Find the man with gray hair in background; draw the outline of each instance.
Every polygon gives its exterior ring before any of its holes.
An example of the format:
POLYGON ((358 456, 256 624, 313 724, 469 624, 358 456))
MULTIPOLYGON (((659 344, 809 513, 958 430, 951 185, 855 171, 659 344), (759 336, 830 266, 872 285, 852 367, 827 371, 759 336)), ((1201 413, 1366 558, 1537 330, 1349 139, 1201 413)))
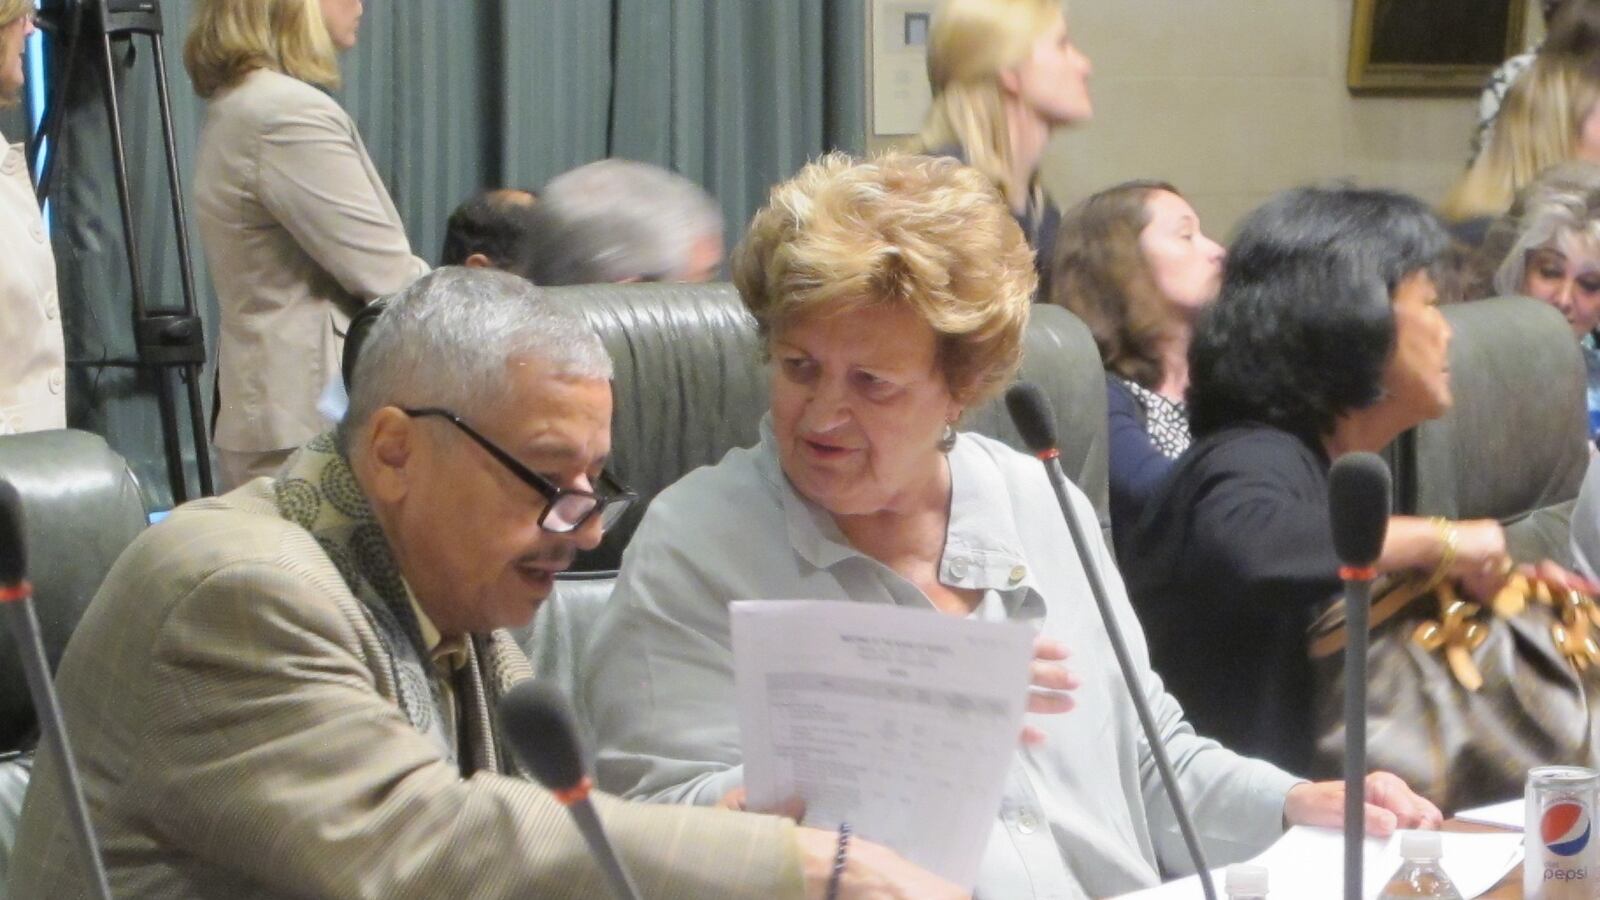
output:
MULTIPOLYGON (((526 625, 579 548, 592 547, 633 496, 609 476, 612 365, 596 334, 528 281, 506 273, 450 267, 425 276, 398 294, 373 326, 344 423, 297 450, 274 477, 257 478, 224 496, 185 504, 131 543, 86 611, 55 677, 114 894, 129 897, 592 897, 606 895, 606 882, 565 811, 549 792, 515 775, 493 712, 500 697, 531 670, 505 628, 526 625)), ((882 847, 766 816, 596 799, 597 809, 644 897, 943 897, 956 891, 882 847)), ((84 896, 83 866, 60 797, 60 760, 45 750, 25 805, 11 880, 13 895, 31 898, 84 896)))
POLYGON ((537 224, 531 230, 531 278, 541 286, 644 281, 673 282, 706 282, 718 275, 724 251, 722 212, 712 197, 692 181, 660 167, 621 159, 608 159, 584 165, 553 178, 540 192, 540 201, 533 212, 537 224))

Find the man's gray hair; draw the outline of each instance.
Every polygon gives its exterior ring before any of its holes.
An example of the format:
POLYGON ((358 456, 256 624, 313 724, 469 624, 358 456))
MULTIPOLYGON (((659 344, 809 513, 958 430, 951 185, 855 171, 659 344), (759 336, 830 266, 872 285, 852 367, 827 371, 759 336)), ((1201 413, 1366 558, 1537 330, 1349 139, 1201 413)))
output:
POLYGON ((722 238, 724 228, 721 210, 711 196, 693 181, 660 167, 623 159, 608 159, 591 163, 556 176, 542 190, 537 208, 541 226, 535 229, 534 280, 545 285, 617 282, 632 279, 651 281, 678 281, 685 277, 695 243, 706 237, 722 238))
POLYGON ((338 431, 347 452, 353 435, 382 407, 442 407, 464 417, 499 411, 509 400, 509 364, 529 357, 550 366, 555 377, 611 379, 614 365, 599 338, 578 313, 559 304, 524 278, 495 270, 444 267, 422 277, 390 299, 384 311, 376 319, 360 351, 351 380, 349 410, 338 431))

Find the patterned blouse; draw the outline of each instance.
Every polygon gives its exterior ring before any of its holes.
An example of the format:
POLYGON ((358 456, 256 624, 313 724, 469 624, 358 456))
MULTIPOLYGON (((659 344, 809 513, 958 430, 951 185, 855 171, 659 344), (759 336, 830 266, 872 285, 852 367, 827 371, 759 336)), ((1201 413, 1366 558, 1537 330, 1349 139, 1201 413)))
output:
POLYGON ((1145 413, 1146 429, 1155 448, 1170 459, 1175 459, 1187 449, 1192 441, 1186 405, 1181 402, 1173 401, 1128 379, 1120 379, 1145 413))

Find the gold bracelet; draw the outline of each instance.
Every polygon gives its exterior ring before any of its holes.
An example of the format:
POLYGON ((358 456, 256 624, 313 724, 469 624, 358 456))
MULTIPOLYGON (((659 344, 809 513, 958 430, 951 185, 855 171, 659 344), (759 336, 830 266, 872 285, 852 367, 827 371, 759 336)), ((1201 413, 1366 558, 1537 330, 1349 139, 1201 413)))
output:
POLYGON ((1432 591, 1445 581, 1453 567, 1458 555, 1459 532, 1453 523, 1441 517, 1432 517, 1428 521, 1434 528, 1443 547, 1439 561, 1434 571, 1422 589, 1424 593, 1432 591))

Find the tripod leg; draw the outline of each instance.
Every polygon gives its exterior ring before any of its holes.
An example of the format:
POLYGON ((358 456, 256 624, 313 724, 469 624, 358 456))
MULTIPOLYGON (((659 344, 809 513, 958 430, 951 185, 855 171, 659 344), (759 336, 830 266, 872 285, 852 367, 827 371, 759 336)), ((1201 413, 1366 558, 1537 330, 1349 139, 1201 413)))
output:
MULTIPOLYGON (((103 4, 99 11, 102 17, 100 35, 106 108, 109 122, 115 178, 124 234, 124 244, 129 270, 136 344, 142 344, 143 323, 150 315, 145 294, 145 285, 135 228, 125 143, 117 92, 112 37, 106 30, 106 11, 103 4)), ((141 365, 140 370, 154 373, 162 426, 163 446, 172 496, 175 504, 186 501, 188 493, 170 374, 166 365, 141 365)), ((142 362, 148 362, 145 346, 138 346, 138 355, 142 362)))
POLYGON ((130 190, 126 148, 124 140, 115 74, 115 65, 111 36, 102 32, 99 36, 102 44, 103 86, 110 129, 115 180, 123 228, 124 247, 129 265, 130 285, 136 323, 148 314, 130 190))
POLYGON ((162 134, 175 234, 181 288, 185 315, 197 315, 196 292, 194 282, 191 251, 187 233, 186 216, 182 200, 182 190, 172 116, 169 99, 169 88, 166 76, 162 35, 156 32, 152 36, 155 85, 159 104, 158 109, 162 134))
POLYGON ((144 370, 152 373, 156 381, 157 394, 164 445, 167 449, 166 460, 174 506, 188 500, 188 485, 183 465, 174 390, 172 383, 173 371, 166 367, 156 367, 144 370))
POLYGON ((191 417, 191 428, 195 436, 194 445, 200 492, 200 496, 213 496, 216 492, 209 451, 209 443, 200 383, 202 376, 202 366, 197 363, 192 363, 183 368, 191 417))
MULTIPOLYGON (((171 202, 184 313, 199 320, 197 296, 194 281, 191 250, 188 238, 186 218, 166 73, 163 38, 160 31, 152 32, 154 74, 171 202)), ((202 364, 192 363, 180 370, 187 384, 192 444, 194 449, 201 497, 215 494, 209 454, 209 435, 200 388, 202 364)))

